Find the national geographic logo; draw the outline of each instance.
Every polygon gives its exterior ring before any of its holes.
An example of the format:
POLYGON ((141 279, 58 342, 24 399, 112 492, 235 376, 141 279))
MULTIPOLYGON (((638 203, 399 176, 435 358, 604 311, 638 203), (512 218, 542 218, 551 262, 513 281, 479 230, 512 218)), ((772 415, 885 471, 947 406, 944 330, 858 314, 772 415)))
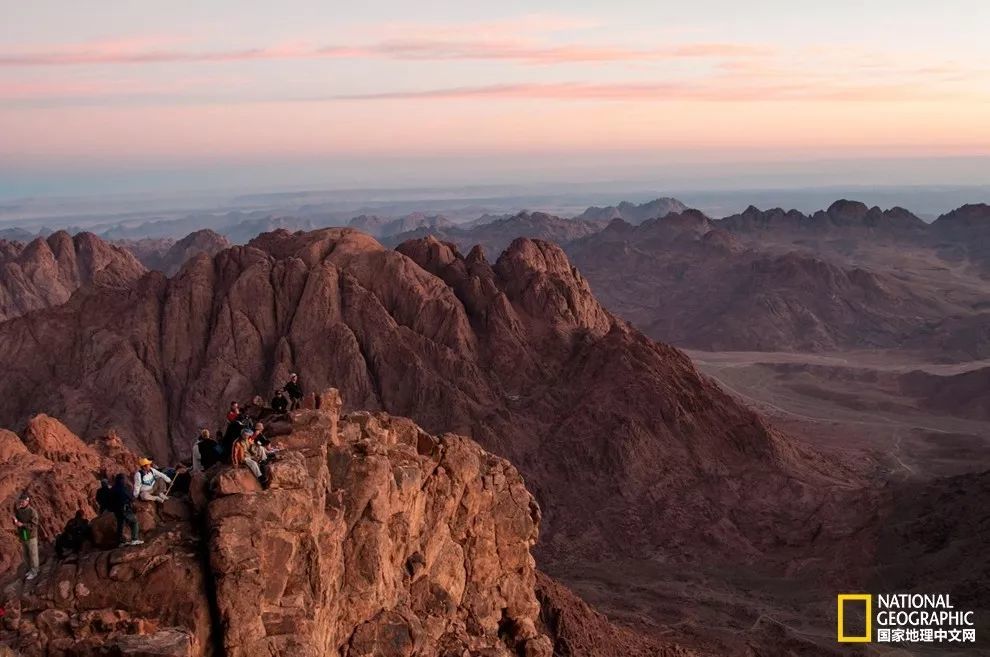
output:
POLYGON ((864 643, 872 641, 872 594, 838 594, 837 599, 837 641, 841 643, 864 643), (848 626, 855 624, 854 622, 847 623, 847 608, 849 608, 849 615, 858 618, 861 612, 865 627, 850 630, 848 626))
POLYGON ((874 594, 853 593, 837 595, 837 642, 844 643, 975 643, 976 637, 974 612, 957 609, 948 594, 910 594, 906 593, 874 594))

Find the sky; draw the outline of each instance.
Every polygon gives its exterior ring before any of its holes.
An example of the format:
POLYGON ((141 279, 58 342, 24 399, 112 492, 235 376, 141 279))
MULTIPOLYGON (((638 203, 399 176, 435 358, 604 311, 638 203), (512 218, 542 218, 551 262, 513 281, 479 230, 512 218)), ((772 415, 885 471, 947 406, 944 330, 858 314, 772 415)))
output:
POLYGON ((990 3, 980 0, 927 0, 809 3, 773 0, 660 3, 650 0, 472 3, 447 1, 350 3, 234 0, 157 3, 105 0, 99 3, 0 0, 0 197, 175 189, 375 186, 637 179, 663 183, 682 171, 696 172, 696 181, 731 181, 755 167, 785 184, 796 167, 813 183, 817 171, 832 184, 840 177, 894 184, 990 183, 990 3))

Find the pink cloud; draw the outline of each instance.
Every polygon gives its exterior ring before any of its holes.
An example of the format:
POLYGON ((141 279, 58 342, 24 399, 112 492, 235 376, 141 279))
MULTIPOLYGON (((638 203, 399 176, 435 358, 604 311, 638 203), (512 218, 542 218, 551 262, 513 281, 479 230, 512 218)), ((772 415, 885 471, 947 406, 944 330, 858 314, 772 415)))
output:
POLYGON ((138 42, 104 42, 73 47, 0 53, 0 67, 50 67, 63 66, 161 63, 208 63, 258 60, 344 58, 379 58, 399 60, 488 60, 511 61, 533 64, 551 64, 601 62, 622 62, 695 58, 751 57, 770 54, 768 48, 746 44, 714 43, 678 44, 650 49, 637 49, 618 46, 570 45, 543 45, 536 41, 449 38, 424 38, 420 37, 354 45, 334 45, 319 47, 298 43, 215 51, 200 51, 163 47, 159 44, 152 48, 138 42))

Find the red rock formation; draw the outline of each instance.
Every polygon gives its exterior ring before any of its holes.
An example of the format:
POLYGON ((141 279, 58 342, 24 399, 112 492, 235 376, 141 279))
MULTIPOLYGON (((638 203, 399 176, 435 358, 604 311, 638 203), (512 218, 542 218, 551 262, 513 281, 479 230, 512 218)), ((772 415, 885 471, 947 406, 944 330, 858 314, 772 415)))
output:
POLYGON ((147 269, 162 272, 169 276, 175 275, 185 263, 196 255, 205 254, 211 257, 231 245, 226 238, 212 230, 204 229, 196 231, 177 241, 169 238, 150 238, 138 240, 121 240, 116 243, 130 251, 147 269))
POLYGON ((0 322, 36 310, 65 303, 76 289, 90 283, 112 288, 120 288, 128 285, 144 274, 144 269, 138 261, 125 250, 107 243, 90 233, 79 233, 74 238, 62 230, 44 238, 38 238, 24 246, 17 243, 5 243, 0 251, 0 322))
POLYGON ((553 645, 540 629, 535 564, 530 552, 539 532, 539 509, 514 467, 459 435, 430 436, 407 419, 363 412, 339 418, 340 396, 332 390, 319 396, 320 410, 299 411, 279 459, 271 468, 271 484, 263 492, 247 470, 219 466, 193 480, 193 496, 203 518, 159 511, 145 546, 110 550, 89 550, 60 564, 46 561, 36 582, 11 581, 3 590, 4 617, 0 639, 27 657, 56 654, 83 657, 112 654, 194 657, 216 654, 238 657, 325 655, 392 657, 419 655, 470 655, 550 657, 553 645))
POLYGON ((85 443, 58 421, 40 414, 29 421, 22 440, 13 432, 0 430, 0 509, 5 510, 0 515, 0 576, 19 565, 21 560, 21 547, 15 535, 11 512, 21 492, 29 492, 41 518, 40 539, 50 543, 77 510, 83 510, 87 518, 95 516, 95 493, 101 477, 112 476, 118 472, 134 471, 135 459, 127 450, 108 448, 103 438, 92 445, 85 443))
MULTIPOLYGON (((698 374, 684 354, 648 339, 604 311, 558 246, 519 239, 492 266, 478 249, 464 258, 451 247, 428 238, 389 252, 368 236, 351 230, 330 229, 306 234, 271 233, 214 257, 197 256, 172 281, 150 274, 124 295, 90 290, 60 307, 0 326, 0 354, 15 375, 0 382, 0 417, 13 426, 37 409, 63 416, 73 428, 93 435, 117 426, 124 440, 164 460, 184 457, 199 428, 218 424, 218 409, 283 382, 295 370, 310 389, 338 385, 349 408, 382 408, 414 418, 428 430, 465 432, 518 465, 544 506, 548 534, 540 549, 548 556, 596 556, 610 552, 644 555, 663 548, 671 558, 689 557, 699 542, 744 558, 757 558, 766 547, 818 532, 809 510, 830 508, 832 492, 816 484, 818 473, 834 467, 797 452, 791 443, 698 374), (746 523, 722 522, 727 513, 748 518, 746 523), (717 519, 699 529, 697 517, 717 519)), ((842 534, 840 521, 824 531, 842 534)))

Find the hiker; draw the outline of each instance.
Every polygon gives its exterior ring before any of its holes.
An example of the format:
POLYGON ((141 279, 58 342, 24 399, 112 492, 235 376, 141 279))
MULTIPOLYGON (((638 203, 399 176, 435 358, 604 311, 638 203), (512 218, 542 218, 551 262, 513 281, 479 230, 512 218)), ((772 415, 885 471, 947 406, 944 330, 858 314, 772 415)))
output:
POLYGON ((139 460, 140 469, 136 471, 134 476, 133 497, 140 500, 163 502, 167 500, 167 496, 161 491, 162 485, 172 483, 172 478, 160 471, 152 467, 152 461, 146 457, 139 460))
POLYGON ((285 394, 284 389, 277 389, 271 401, 271 407, 276 414, 285 414, 289 406, 289 402, 285 394))
POLYGON ((231 463, 235 468, 243 464, 261 481, 262 475, 258 462, 251 456, 250 451, 253 441, 253 433, 251 429, 246 428, 242 430, 241 436, 234 444, 232 454, 231 463))
POLYGON ((139 545, 143 543, 139 536, 139 523, 132 506, 133 502, 132 488, 128 485, 126 477, 122 472, 115 476, 114 483, 111 489, 111 503, 110 510, 114 513, 117 523, 117 531, 118 545, 139 545), (124 530, 125 524, 129 527, 131 539, 128 543, 124 541, 124 530))
POLYGON ((89 521, 85 518, 81 509, 76 512, 75 516, 68 521, 65 526, 62 533, 57 536, 55 542, 55 550, 57 559, 63 559, 67 550, 71 551, 78 554, 86 541, 91 539, 92 531, 89 521))
POLYGON ((258 466, 258 470, 256 474, 264 487, 267 487, 270 471, 269 469, 273 454, 263 445, 257 440, 257 433, 248 436, 247 456, 245 463, 249 459, 255 462, 258 466))
POLYGON ((290 376, 289 381, 285 384, 284 389, 290 399, 290 410, 295 410, 299 408, 303 394, 303 392, 296 373, 292 373, 290 376))
POLYGON ((238 402, 232 401, 229 408, 228 412, 226 416, 228 423, 233 422, 239 421, 242 415, 238 402))
POLYGON ((193 448, 193 472, 207 470, 214 465, 220 460, 220 446, 212 436, 208 430, 204 428, 201 432, 199 439, 195 444, 193 448))
POLYGON ((237 402, 231 402, 230 409, 226 415, 226 418, 228 423, 223 434, 221 446, 223 458, 229 458, 233 445, 239 438, 242 430, 248 426, 249 421, 241 410, 237 402))
POLYGON ((107 511, 111 510, 112 498, 111 486, 109 480, 106 478, 102 478, 100 482, 100 487, 96 494, 96 500, 99 512, 101 514, 107 511))
POLYGON ((253 429, 253 434, 255 442, 262 446, 267 448, 271 441, 264 435, 264 424, 260 422, 256 422, 253 429))
POLYGON ((19 536, 23 544, 25 562, 28 566, 28 570, 25 576, 25 580, 31 580, 38 576, 39 568, 38 543, 37 535, 39 523, 39 517, 37 512, 31 505, 31 499, 28 493, 24 491, 19 498, 15 509, 14 520, 19 536))

